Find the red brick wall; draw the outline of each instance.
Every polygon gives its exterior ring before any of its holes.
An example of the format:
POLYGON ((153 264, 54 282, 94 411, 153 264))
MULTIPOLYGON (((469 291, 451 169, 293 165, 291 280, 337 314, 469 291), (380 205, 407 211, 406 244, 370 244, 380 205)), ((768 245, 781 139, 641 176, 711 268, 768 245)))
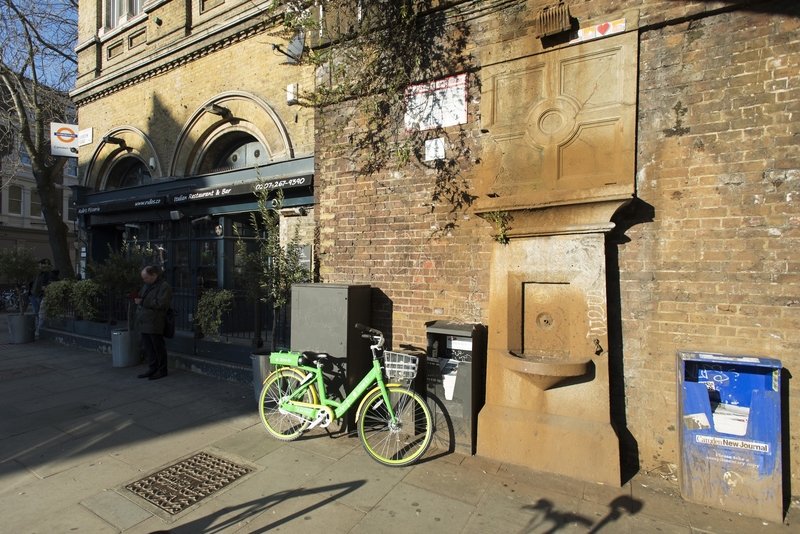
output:
POLYGON ((470 194, 469 169, 475 157, 477 131, 472 131, 476 105, 470 105, 471 124, 447 129, 447 158, 452 160, 461 171, 445 185, 443 175, 412 156, 408 165, 398 165, 396 158, 390 161, 387 168, 370 176, 359 176, 359 163, 350 160, 350 150, 334 151, 329 147, 337 145, 349 147, 350 135, 358 118, 350 108, 343 107, 336 113, 327 109, 318 139, 316 188, 319 229, 318 256, 321 282, 344 284, 370 284, 373 288, 373 322, 375 327, 391 333, 391 341, 395 349, 408 344, 425 349, 425 322, 445 319, 454 321, 487 323, 488 281, 492 226, 468 211, 468 204, 457 208, 443 199, 435 200, 436 193, 446 186, 453 186, 461 193, 470 194), (334 140, 329 136, 340 127, 340 120, 348 124, 334 140))
MULTIPOLYGON (((798 113, 800 109, 800 31, 800 12, 793 2, 772 2, 769 10, 738 11, 643 31, 640 40, 637 196, 642 202, 622 218, 629 241, 618 245, 626 412, 628 427, 638 443, 639 460, 645 470, 677 461, 676 398, 676 349, 689 349, 779 358, 790 373, 797 374, 800 363, 800 151, 798 147, 798 113)), ((796 424, 791 432, 792 473, 800 474, 800 433, 796 424)), ((792 385, 790 395, 791 414, 800 414, 800 387, 792 385)))
MULTIPOLYGON (((637 151, 637 202, 616 218, 618 229, 609 236, 609 318, 617 319, 612 377, 614 418, 630 431, 622 433, 623 448, 642 469, 649 470, 678 462, 675 350, 690 349, 778 357, 790 373, 797 374, 800 363, 800 200, 798 162, 800 15, 794 1, 751 3, 746 11, 727 3, 638 1, 615 3, 598 0, 570 6, 583 26, 618 17, 630 8, 639 8, 640 40, 637 151)), ((322 280, 331 283, 368 283, 374 287, 374 322, 378 328, 392 329, 394 347, 424 344, 424 322, 439 319, 486 322, 492 226, 461 209, 452 213, 446 202, 432 206, 437 174, 415 162, 401 169, 391 168, 370 177, 358 176, 347 152, 337 153, 329 149, 333 141, 348 147, 349 135, 358 129, 357 119, 344 109, 336 116, 329 114, 317 140, 318 255, 322 280), (340 125, 344 127, 335 141, 323 137, 340 125)), ((482 48, 502 41, 511 47, 531 31, 534 8, 520 9, 521 4, 475 20, 470 38, 473 55, 480 60, 482 48)), ((471 77, 470 123, 463 127, 463 145, 457 144, 465 191, 470 189, 470 162, 480 157, 478 72, 471 77)), ((800 474, 800 431, 791 429, 791 470, 800 474)), ((800 387, 792 386, 789 398, 794 421, 800 413, 800 387)), ((447 132, 456 140, 462 128, 447 132)))

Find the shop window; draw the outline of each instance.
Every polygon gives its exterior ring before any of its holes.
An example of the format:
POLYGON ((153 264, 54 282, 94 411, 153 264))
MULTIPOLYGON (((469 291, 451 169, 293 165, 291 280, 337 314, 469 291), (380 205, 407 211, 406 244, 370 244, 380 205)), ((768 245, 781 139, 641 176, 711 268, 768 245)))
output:
POLYGON ((216 262, 218 241, 202 241, 198 243, 199 247, 198 269, 199 275, 197 281, 197 288, 214 289, 217 287, 217 269, 216 262))
POLYGON ((173 247, 174 253, 174 261, 176 265, 190 265, 190 245, 188 241, 179 241, 174 243, 173 247))
POLYGON ((8 214, 22 215, 23 197, 23 190, 21 186, 16 185, 12 185, 7 188, 8 194, 8 214))
POLYGON ((191 271, 189 267, 184 266, 180 266, 173 269, 173 287, 177 289, 191 289, 192 285, 191 276, 191 271))
POLYGON ((168 257, 168 251, 167 247, 165 243, 151 242, 150 245, 150 250, 152 250, 152 255, 148 259, 148 263, 151 265, 163 267, 167 263, 168 257))
POLYGON ((30 217, 42 217, 42 212, 41 199, 39 194, 36 189, 31 189, 30 206, 30 217))

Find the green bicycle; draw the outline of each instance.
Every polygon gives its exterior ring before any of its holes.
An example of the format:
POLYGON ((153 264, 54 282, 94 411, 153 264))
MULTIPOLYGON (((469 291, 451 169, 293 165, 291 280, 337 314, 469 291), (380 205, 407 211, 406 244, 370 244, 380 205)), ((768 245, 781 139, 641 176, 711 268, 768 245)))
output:
POLYGON ((406 466, 420 459, 430 445, 433 429, 431 413, 423 399, 400 383, 387 383, 384 379, 384 371, 390 380, 410 381, 417 375, 418 357, 384 350, 384 335, 378 330, 356 323, 356 328, 364 332, 362 337, 371 339, 372 369, 341 402, 326 397, 322 366, 328 354, 308 351, 273 352, 269 361, 278 368, 266 378, 259 399, 259 410, 262 421, 268 432, 279 440, 290 441, 296 439, 306 430, 318 426, 325 427, 344 416, 369 387, 375 385, 363 398, 357 410, 356 421, 358 436, 367 453, 379 463, 390 466, 406 466))

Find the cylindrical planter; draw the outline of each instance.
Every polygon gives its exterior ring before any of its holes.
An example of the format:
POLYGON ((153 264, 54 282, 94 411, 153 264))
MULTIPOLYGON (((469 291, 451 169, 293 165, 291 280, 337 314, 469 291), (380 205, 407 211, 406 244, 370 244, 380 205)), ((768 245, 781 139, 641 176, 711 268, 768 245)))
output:
POLYGON ((11 344, 18 344, 32 342, 35 340, 35 315, 7 315, 8 322, 9 338, 11 344))
POLYGON ((272 367, 270 363, 270 349, 258 349, 251 353, 253 379, 253 383, 256 401, 258 403, 260 393, 265 380, 274 369, 272 367))
POLYGON ((132 332, 127 330, 115 330, 111 332, 112 350, 112 367, 132 367, 140 364, 142 360, 141 353, 141 335, 137 331, 132 332))

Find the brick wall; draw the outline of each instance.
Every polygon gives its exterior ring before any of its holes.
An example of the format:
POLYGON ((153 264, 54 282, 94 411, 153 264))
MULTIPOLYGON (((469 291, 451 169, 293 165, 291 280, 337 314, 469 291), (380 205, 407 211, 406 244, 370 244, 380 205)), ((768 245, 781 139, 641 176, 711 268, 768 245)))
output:
MULTIPOLYGON (((442 319, 487 323, 488 281, 492 229, 490 225, 469 212, 466 206, 456 209, 447 202, 434 200, 435 194, 442 186, 442 179, 430 166, 414 160, 403 166, 393 159, 385 170, 370 176, 359 176, 357 163, 351 160, 347 151, 335 151, 330 148, 338 143, 348 146, 348 138, 360 118, 353 109, 342 108, 336 113, 327 110, 323 129, 319 130, 316 157, 318 169, 315 193, 318 199, 319 237, 318 246, 321 282, 344 284, 369 284, 373 286, 373 325, 391 334, 390 340, 395 350, 406 344, 425 348, 425 322, 442 319), (346 123, 338 138, 331 140, 330 135, 339 128, 341 121, 346 123)), ((469 176, 470 158, 459 154, 470 147, 474 152, 479 134, 472 122, 463 128, 451 127, 445 134, 451 139, 459 139, 458 143, 448 142, 447 158, 453 158, 462 168, 459 175, 451 183, 467 192, 470 188, 469 176)), ((473 103, 469 112, 473 118, 477 108, 473 103)))
MULTIPOLYGON (((781 359, 785 368, 794 374, 800 363, 800 268, 797 249, 800 244, 800 182, 797 114, 800 109, 800 66, 796 60, 800 45, 800 11, 794 2, 772 2, 768 9, 730 12, 642 32, 640 39, 637 204, 619 218, 626 237, 618 247, 624 374, 627 424, 637 443, 640 464, 646 470, 677 461, 676 398, 676 349, 685 349, 756 355, 781 359)), ((800 474, 800 432, 795 424, 791 432, 792 473, 800 474)), ((794 384, 789 395, 791 414, 800 414, 799 388, 794 384)))
MULTIPOLYGON (((731 3, 636 1, 616 3, 597 1, 571 6, 584 26, 638 11, 638 17, 630 14, 629 28, 641 27, 637 148, 637 201, 615 218, 619 228, 609 236, 609 315, 616 357, 612 359, 613 417, 622 424, 620 437, 629 463, 649 471, 677 461, 676 349, 693 349, 777 357, 791 373, 797 367, 800 315, 797 254, 800 219, 797 213, 798 178, 797 120, 798 104, 798 12, 792 1, 763 2, 744 11, 731 3)), ((423 343, 424 321, 440 318, 486 321, 491 227, 464 210, 451 228, 446 206, 431 207, 433 177, 418 165, 358 178, 355 164, 345 155, 333 153, 322 129, 317 133, 317 185, 321 278, 328 283, 371 283, 378 301, 373 307, 377 327, 393 329, 394 345, 423 343)), ((477 59, 499 42, 512 48, 530 35, 536 5, 522 11, 518 5, 474 20, 471 49, 477 59)), ((793 428, 791 470, 800 474, 799 432, 793 428)), ((347 122, 337 142, 344 143, 359 123, 342 110, 339 120, 347 122)), ((476 158, 480 156, 481 135, 465 126, 476 158)), ((798 387, 791 387, 790 414, 799 414, 798 387)), ((473 128, 481 108, 474 99, 469 112, 473 128)), ((462 176, 470 184, 468 164, 462 176)))

